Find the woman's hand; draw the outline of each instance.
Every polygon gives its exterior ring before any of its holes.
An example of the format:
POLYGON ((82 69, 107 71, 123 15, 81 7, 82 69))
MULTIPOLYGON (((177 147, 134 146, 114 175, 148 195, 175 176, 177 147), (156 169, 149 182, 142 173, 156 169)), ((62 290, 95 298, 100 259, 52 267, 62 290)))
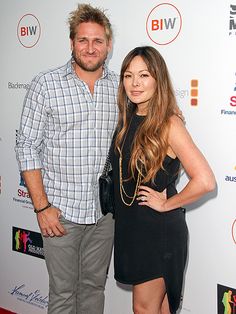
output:
POLYGON ((140 205, 145 205, 150 207, 155 210, 159 212, 164 212, 165 210, 164 205, 166 201, 167 198, 166 193, 166 189, 162 192, 158 192, 149 187, 145 186, 140 186, 137 200, 142 202, 137 203, 140 205))

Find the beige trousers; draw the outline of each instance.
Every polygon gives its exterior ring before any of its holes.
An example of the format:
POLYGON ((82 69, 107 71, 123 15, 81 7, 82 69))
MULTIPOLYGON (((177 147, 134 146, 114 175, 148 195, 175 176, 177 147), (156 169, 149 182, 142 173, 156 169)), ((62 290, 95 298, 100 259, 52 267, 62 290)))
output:
POLYGON ((104 310, 104 292, 107 274, 112 252, 114 228, 114 222, 110 213, 99 220, 97 224, 89 225, 81 225, 70 222, 61 217, 60 221, 67 231, 67 235, 62 237, 44 238, 44 244, 45 258, 49 276, 49 301, 48 314, 102 314, 104 310))

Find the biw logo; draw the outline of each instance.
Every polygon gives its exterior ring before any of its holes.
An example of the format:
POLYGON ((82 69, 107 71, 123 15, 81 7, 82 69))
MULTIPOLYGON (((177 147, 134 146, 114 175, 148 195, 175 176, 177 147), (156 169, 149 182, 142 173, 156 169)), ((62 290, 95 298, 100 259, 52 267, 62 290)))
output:
POLYGON ((180 32, 182 27, 182 18, 180 13, 178 9, 174 5, 167 3, 162 3, 153 8, 149 14, 146 23, 146 30, 149 37, 153 42, 159 45, 166 45, 172 42, 176 39, 180 32))
POLYGON ((20 20, 17 27, 17 35, 20 43, 26 48, 31 48, 35 46, 38 42, 41 34, 41 29, 39 21, 33 14, 25 14, 20 20))

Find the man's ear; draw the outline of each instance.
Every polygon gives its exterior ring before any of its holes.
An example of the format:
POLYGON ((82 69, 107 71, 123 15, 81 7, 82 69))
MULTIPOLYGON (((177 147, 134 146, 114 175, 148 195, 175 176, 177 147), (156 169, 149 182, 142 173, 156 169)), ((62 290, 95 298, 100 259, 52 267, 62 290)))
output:
POLYGON ((108 42, 108 52, 111 52, 113 43, 111 38, 108 42))
POLYGON ((71 51, 73 51, 74 43, 72 39, 70 39, 70 45, 71 51))

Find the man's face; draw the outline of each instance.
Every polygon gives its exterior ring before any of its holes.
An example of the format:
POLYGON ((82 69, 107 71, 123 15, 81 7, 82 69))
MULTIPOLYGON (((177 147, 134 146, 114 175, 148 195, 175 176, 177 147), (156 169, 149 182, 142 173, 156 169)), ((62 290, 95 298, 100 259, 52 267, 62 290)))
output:
POLYGON ((72 53, 76 63, 82 70, 90 72, 94 72, 98 70, 104 63, 111 48, 111 42, 107 40, 104 27, 96 23, 86 22, 87 23, 82 23, 78 26, 77 26, 75 38, 71 42, 71 47, 72 53))

